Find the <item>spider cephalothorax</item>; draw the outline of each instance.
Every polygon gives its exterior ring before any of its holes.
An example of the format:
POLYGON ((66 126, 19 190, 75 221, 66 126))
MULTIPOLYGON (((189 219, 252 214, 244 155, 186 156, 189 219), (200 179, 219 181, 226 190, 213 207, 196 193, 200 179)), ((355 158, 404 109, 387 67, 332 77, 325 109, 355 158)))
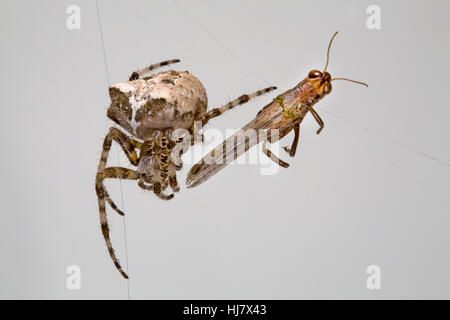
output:
POLYGON ((105 188, 103 181, 108 178, 113 178, 138 180, 138 184, 142 189, 150 190, 161 199, 168 200, 172 199, 175 194, 165 192, 168 187, 174 192, 178 192, 179 188, 176 177, 176 171, 181 169, 181 153, 187 149, 184 143, 182 149, 175 147, 188 140, 190 145, 199 140, 195 136, 195 123, 200 122, 203 126, 211 119, 220 115, 224 112, 255 97, 275 89, 275 87, 270 87, 248 95, 243 95, 221 107, 213 109, 207 112, 207 96, 205 88, 199 80, 188 72, 172 70, 141 78, 141 76, 159 67, 180 61, 176 59, 158 63, 132 73, 128 82, 119 83, 109 88, 111 102, 106 115, 129 134, 129 136, 117 128, 112 127, 104 140, 102 153, 96 177, 96 191, 98 199, 102 232, 108 248, 109 253, 115 265, 122 275, 127 278, 116 257, 110 240, 105 207, 106 201, 118 214, 123 215, 109 196, 105 188), (117 142, 125 153, 132 165, 136 166, 137 170, 119 167, 106 167, 108 154, 113 140, 117 142), (177 130, 183 130, 190 135, 186 138, 177 134, 177 130))

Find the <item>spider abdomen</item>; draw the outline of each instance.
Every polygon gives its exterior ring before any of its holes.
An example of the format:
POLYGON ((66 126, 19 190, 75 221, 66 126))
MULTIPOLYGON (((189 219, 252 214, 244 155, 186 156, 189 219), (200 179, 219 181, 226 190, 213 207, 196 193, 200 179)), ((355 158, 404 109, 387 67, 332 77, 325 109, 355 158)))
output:
POLYGON ((146 78, 117 84, 110 87, 111 104, 108 110, 108 117, 139 139, 146 140, 150 138, 154 130, 171 129, 191 129, 195 120, 200 120, 207 108, 207 97, 205 88, 198 79, 186 71, 182 72, 170 70, 146 78))

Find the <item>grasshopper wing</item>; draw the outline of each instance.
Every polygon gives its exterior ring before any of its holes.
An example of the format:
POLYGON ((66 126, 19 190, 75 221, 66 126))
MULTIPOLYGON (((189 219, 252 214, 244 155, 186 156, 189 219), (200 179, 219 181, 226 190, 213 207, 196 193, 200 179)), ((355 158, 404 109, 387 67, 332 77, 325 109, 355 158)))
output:
POLYGON ((205 156, 196 164, 191 168, 187 175, 186 184, 188 188, 196 187, 207 180, 258 143, 264 141, 272 142, 276 140, 276 135, 279 139, 278 129, 275 133, 273 129, 277 129, 284 128, 280 131, 288 131, 279 106, 277 102, 271 102, 260 111, 255 118, 242 128, 205 156))

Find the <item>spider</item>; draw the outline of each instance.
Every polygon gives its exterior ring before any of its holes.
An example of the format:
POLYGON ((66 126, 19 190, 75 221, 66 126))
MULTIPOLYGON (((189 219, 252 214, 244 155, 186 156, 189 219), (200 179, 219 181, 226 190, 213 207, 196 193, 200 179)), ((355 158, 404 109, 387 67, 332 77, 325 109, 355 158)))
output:
POLYGON ((207 96, 205 88, 199 80, 187 71, 179 71, 171 70, 142 77, 160 67, 179 62, 179 59, 172 59, 148 66, 132 73, 128 82, 119 83, 109 87, 111 103, 107 111, 107 117, 120 126, 128 135, 116 127, 111 127, 104 140, 102 151, 95 182, 95 187, 98 200, 101 228, 109 254, 115 265, 124 278, 128 278, 115 255, 110 238, 105 205, 106 201, 119 215, 125 215, 114 203, 104 186, 104 179, 122 179, 137 180, 140 188, 152 191, 160 199, 169 200, 175 197, 173 193, 167 195, 164 191, 169 187, 174 192, 179 192, 179 187, 176 177, 176 171, 181 169, 182 165, 181 156, 186 148, 185 144, 192 145, 197 141, 196 124, 204 125, 210 120, 239 105, 247 102, 253 98, 276 89, 276 87, 269 87, 250 94, 246 94, 220 107, 207 111, 207 96), (113 140, 118 143, 136 170, 120 167, 106 167, 108 155, 113 140), (181 128, 190 134, 178 136, 175 132, 181 128), (175 152, 177 146, 184 143, 182 151, 175 152), (190 141, 190 135, 194 135, 194 140, 190 141))

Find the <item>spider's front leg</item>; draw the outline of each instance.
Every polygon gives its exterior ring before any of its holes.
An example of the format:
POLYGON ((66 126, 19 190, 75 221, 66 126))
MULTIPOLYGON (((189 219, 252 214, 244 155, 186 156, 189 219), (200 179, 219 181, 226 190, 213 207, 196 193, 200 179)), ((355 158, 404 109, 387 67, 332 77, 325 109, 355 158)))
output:
POLYGON ((250 94, 245 94, 230 102, 220 107, 212 109, 206 113, 203 122, 203 124, 205 124, 211 119, 218 116, 231 109, 241 104, 243 104, 256 97, 264 94, 276 89, 276 87, 270 87, 263 89, 250 94))
MULTIPOLYGON (((135 148, 141 148, 142 144, 126 135, 118 129, 114 127, 112 127, 106 136, 104 140, 100 162, 98 168, 98 172, 102 171, 106 166, 109 153, 111 146, 113 140, 117 142, 121 147, 124 152, 127 156, 132 165, 137 166, 139 162, 139 159, 136 152, 135 148)), ((114 210, 119 214, 124 216, 124 213, 119 209, 112 200, 106 190, 104 190, 104 195, 105 199, 114 210)))
POLYGON ((130 77, 129 76, 129 81, 137 80, 138 79, 145 74, 150 72, 163 66, 169 65, 175 63, 180 62, 180 60, 178 59, 173 59, 169 60, 163 61, 162 62, 150 65, 150 66, 140 69, 132 73, 130 77))
POLYGON ((134 166, 138 166, 138 157, 135 148, 141 149, 142 143, 136 140, 131 138, 115 127, 111 127, 103 142, 102 152, 98 170, 99 171, 106 167, 107 160, 111 145, 113 140, 119 144, 129 160, 134 166))
POLYGON ((96 191, 98 198, 99 209, 100 215, 100 219, 102 232, 110 255, 116 267, 124 278, 128 278, 127 274, 123 270, 118 260, 115 255, 109 235, 109 229, 107 219, 105 204, 105 200, 107 193, 103 183, 104 179, 111 178, 128 179, 135 180, 139 179, 140 175, 135 171, 126 168, 116 167, 108 167, 98 172, 96 176, 96 191))

